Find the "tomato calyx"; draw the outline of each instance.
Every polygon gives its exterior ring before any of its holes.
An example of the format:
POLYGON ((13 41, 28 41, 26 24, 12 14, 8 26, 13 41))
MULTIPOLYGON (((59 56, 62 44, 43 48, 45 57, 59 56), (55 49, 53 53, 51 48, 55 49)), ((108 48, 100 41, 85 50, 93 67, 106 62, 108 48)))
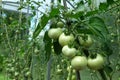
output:
POLYGON ((81 45, 86 48, 88 48, 93 44, 93 40, 89 34, 82 34, 78 36, 79 41, 80 45, 81 45))
POLYGON ((87 64, 88 62, 88 67, 91 69, 95 70, 99 70, 103 68, 104 63, 104 59, 102 55, 98 54, 97 53, 95 58, 94 55, 92 59, 89 55, 88 60, 88 61, 87 64))
POLYGON ((90 53, 90 58, 93 59, 95 59, 97 56, 97 54, 93 53, 91 55, 90 53))

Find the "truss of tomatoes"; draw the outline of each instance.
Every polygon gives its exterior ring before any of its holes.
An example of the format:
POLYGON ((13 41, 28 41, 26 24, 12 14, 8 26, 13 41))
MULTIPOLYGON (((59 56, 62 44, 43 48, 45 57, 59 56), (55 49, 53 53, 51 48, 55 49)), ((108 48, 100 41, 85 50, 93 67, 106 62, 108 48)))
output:
MULTIPOLYGON (((93 58, 92 59, 89 55, 88 57, 81 55, 82 56, 78 55, 77 54, 78 50, 76 48, 72 47, 69 46, 69 44, 74 42, 75 40, 74 35, 72 34, 67 35, 64 33, 62 27, 65 25, 61 22, 58 22, 57 25, 59 27, 55 28, 50 28, 48 31, 48 36, 53 39, 58 40, 60 45, 62 46, 62 51, 63 55, 67 57, 68 59, 69 57, 71 61, 71 65, 73 69, 77 70, 81 70, 85 68, 86 68, 86 66, 90 68, 90 69, 97 70, 102 68, 104 64, 104 59, 102 55, 98 54, 95 54, 97 55, 93 58)), ((81 45, 86 47, 90 47, 93 43, 93 41, 90 35, 87 35, 87 39, 83 39, 83 37, 80 37, 78 38, 81 45)))

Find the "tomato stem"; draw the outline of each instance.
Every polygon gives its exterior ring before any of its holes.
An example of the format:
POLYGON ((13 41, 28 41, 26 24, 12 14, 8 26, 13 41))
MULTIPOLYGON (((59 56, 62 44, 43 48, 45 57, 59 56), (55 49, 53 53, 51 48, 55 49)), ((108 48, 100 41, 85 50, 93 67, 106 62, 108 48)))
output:
POLYGON ((84 54, 88 57, 89 55, 89 51, 87 49, 83 48, 83 50, 84 54))
POLYGON ((102 78, 102 80, 107 80, 107 78, 103 69, 99 69, 101 70, 98 70, 102 78))
POLYGON ((51 56, 47 64, 47 75, 46 76, 47 80, 50 80, 51 70, 51 66, 53 58, 52 56, 51 56))
POLYGON ((79 71, 76 71, 77 80, 81 80, 80 73, 79 71))

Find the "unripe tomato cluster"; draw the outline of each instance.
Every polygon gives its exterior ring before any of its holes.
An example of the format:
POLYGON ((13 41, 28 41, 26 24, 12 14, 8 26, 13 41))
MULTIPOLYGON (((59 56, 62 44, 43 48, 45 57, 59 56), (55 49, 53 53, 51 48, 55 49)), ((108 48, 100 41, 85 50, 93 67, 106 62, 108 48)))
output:
MULTIPOLYGON (((69 45, 74 43, 75 39, 74 35, 72 33, 68 35, 65 34, 62 30, 61 26, 65 26, 61 23, 63 22, 59 22, 57 23, 58 27, 59 28, 53 28, 49 29, 48 34, 49 37, 56 40, 57 39, 59 43, 62 47, 62 51, 63 55, 70 59, 71 61, 71 65, 73 69, 77 70, 81 70, 87 67, 85 66, 87 66, 91 69, 97 70, 102 68, 104 63, 104 59, 103 58, 100 54, 96 54, 96 57, 92 58, 89 56, 88 58, 85 56, 79 55, 79 56, 77 55, 78 51, 76 48, 69 46, 69 45), (59 24, 61 25, 58 25, 59 24)), ((93 43, 93 41, 90 35, 86 34, 85 36, 88 37, 84 39, 84 37, 78 37, 79 43, 80 41, 81 46, 84 46, 86 48, 90 47, 93 43)), ((84 36, 83 33, 82 36, 84 36)))

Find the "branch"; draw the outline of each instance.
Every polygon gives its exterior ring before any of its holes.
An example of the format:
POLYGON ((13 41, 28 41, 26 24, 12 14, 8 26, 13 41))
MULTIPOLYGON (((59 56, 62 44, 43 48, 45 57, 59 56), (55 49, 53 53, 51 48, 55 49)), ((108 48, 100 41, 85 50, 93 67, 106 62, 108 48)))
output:
POLYGON ((81 80, 80 76, 80 72, 78 71, 76 71, 77 80, 81 80))
POLYGON ((51 56, 47 64, 47 73, 46 80, 50 80, 51 68, 51 64, 53 59, 52 56, 51 56))
POLYGON ((63 0, 63 2, 65 10, 67 10, 67 5, 66 0, 63 0))
POLYGON ((75 10, 75 8, 72 4, 72 3, 69 2, 71 1, 65 0, 72 6, 75 10))
POLYGON ((8 34, 7 26, 5 25, 4 25, 6 33, 6 37, 8 42, 8 45, 12 53, 13 52, 15 54, 14 50, 11 45, 10 42, 8 34))

